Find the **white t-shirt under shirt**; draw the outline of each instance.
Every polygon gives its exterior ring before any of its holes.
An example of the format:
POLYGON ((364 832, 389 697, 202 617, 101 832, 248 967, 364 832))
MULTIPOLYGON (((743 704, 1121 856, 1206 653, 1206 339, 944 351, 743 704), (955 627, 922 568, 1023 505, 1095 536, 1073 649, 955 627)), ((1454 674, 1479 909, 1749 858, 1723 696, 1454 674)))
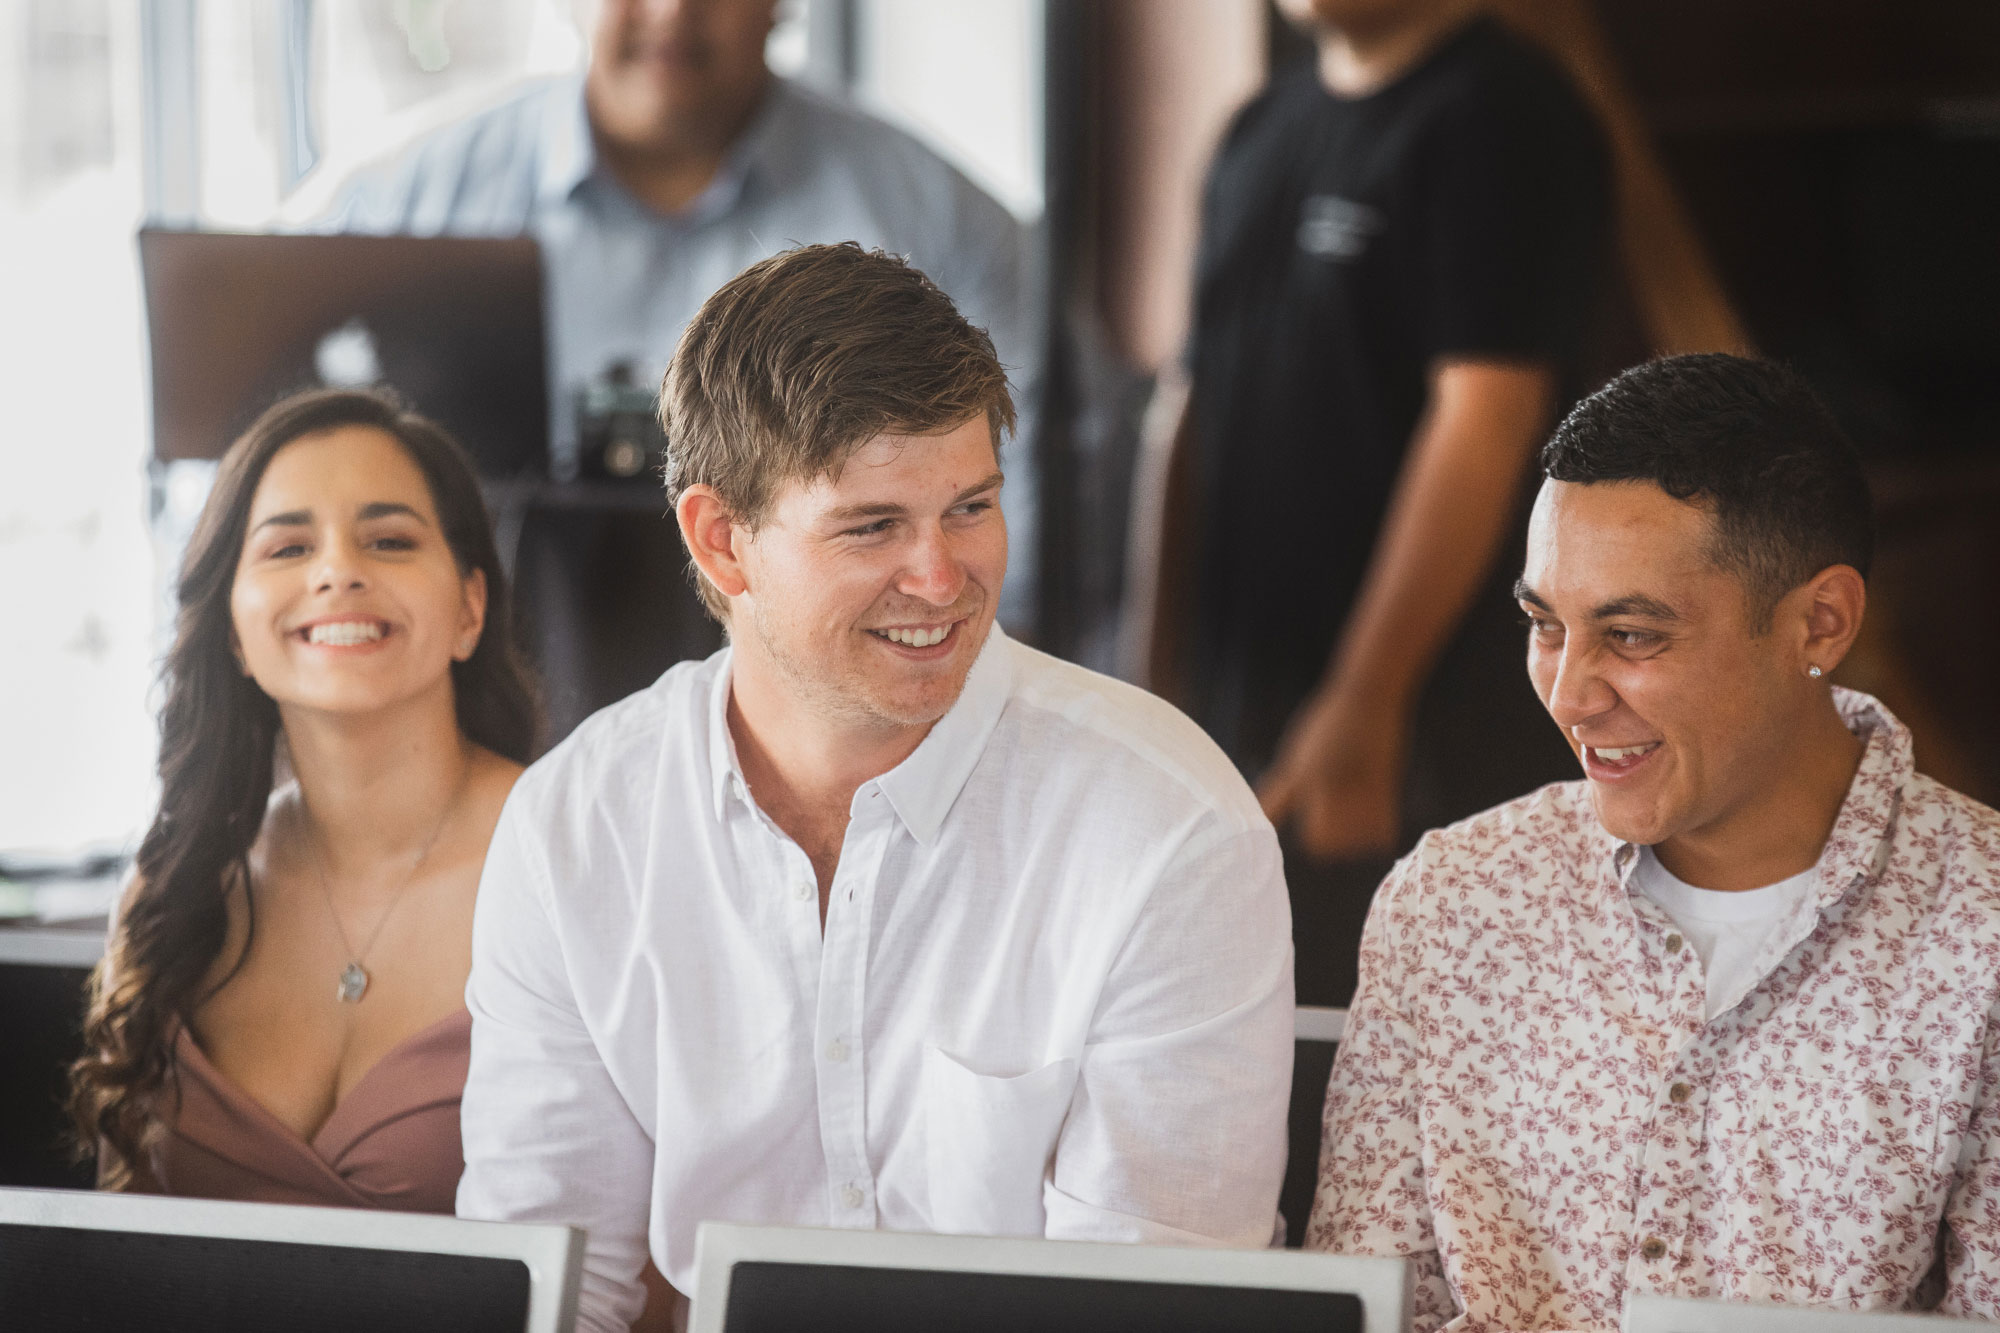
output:
POLYGON ((1706 1017, 1712 1019, 1760 978, 1751 973, 1764 944, 1789 915, 1794 905, 1812 892, 1814 869, 1761 888, 1741 891, 1702 890, 1677 878, 1662 865, 1651 847, 1643 847, 1633 874, 1634 888, 1666 912, 1703 962, 1707 985, 1706 1017))

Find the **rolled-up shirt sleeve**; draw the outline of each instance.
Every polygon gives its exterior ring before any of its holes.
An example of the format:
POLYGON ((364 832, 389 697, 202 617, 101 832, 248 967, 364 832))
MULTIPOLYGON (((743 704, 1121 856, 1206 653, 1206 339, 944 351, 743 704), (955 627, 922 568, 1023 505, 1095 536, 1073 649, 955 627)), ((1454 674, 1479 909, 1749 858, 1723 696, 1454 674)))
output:
POLYGON ((1271 1244, 1286 1156, 1294 1008, 1289 906, 1275 837, 1262 821, 1251 827, 1197 829, 1168 859, 1139 912, 1102 990, 1044 1197, 1049 1237, 1149 1243, 1259 1247, 1271 1244))
POLYGON ((457 1198, 457 1213, 469 1219, 570 1224, 588 1229, 578 1328, 622 1332, 645 1305, 640 1273, 645 1261, 654 1143, 613 1083, 595 1041, 581 1018, 552 908, 548 861, 516 791, 496 830, 478 892, 467 1003, 473 1019, 470 1070, 461 1108, 465 1166, 457 1198))

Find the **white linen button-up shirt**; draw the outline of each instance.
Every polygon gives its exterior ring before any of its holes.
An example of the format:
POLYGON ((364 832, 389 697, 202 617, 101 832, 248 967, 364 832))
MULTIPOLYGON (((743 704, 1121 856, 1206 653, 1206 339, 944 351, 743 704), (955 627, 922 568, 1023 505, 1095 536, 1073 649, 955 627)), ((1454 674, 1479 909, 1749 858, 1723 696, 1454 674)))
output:
POLYGON ((726 722, 730 652, 673 668, 650 688, 597 714, 516 784, 491 844, 478 900, 468 1004, 474 1019, 458 1211, 464 1217, 577 1223, 589 1229, 581 1326, 614 1329, 638 1312, 646 1247, 669 1280, 689 1291, 697 1223, 712 1220, 1190 1244, 1268 1245, 1285 1158, 1294 1007, 1289 912, 1275 836, 1241 777, 1189 720, 1156 698, 1014 643, 995 627, 956 703, 905 762, 856 791, 822 933, 812 864, 749 798, 726 722))
POLYGON ((1660 907, 1632 890, 1638 851, 1601 828, 1583 782, 1555 785, 1426 837, 1382 886, 1364 934, 1360 984, 1329 1090, 1321 1178, 1307 1245, 1341 1253, 1415 1256, 1420 1272, 1417 1330, 1616 1330, 1628 1293, 1887 1310, 1932 1304, 1953 1315, 2000 1317, 2000 813, 1913 772, 1909 733, 1869 696, 1835 691, 1846 722, 1867 744, 1806 896, 1798 900, 1711 1020, 1701 960, 1660 907))

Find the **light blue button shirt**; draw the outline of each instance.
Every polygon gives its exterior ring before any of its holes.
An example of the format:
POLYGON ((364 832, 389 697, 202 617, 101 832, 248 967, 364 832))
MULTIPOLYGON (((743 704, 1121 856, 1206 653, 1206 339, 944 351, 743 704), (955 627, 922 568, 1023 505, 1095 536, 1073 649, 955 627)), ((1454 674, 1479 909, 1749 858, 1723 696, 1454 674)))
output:
POLYGON ((969 320, 989 330, 1013 385, 1022 428, 1003 454, 1012 557, 1004 604, 1010 621, 1025 609, 1035 545, 1032 460, 1028 453, 1042 342, 1042 294, 1034 248, 1014 215, 911 136, 837 99, 775 77, 762 105, 707 189, 684 211, 667 217, 640 204, 597 162, 579 74, 538 82, 489 111, 435 132, 383 163, 356 173, 317 228, 360 233, 537 237, 546 267, 554 453, 560 467, 575 451, 571 406, 577 387, 619 361, 630 363, 637 383, 657 385, 682 330, 709 294, 752 262, 798 244, 852 240, 905 256, 953 297, 969 320))

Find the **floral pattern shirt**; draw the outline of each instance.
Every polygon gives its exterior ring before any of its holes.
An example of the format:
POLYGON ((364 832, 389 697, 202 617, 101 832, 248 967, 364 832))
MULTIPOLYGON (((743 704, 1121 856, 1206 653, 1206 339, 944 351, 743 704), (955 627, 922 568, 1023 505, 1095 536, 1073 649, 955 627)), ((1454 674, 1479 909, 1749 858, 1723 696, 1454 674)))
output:
POLYGON ((1417 1331, 1616 1330, 1627 1293, 2000 1317, 2000 813, 1913 772, 1909 732, 1868 695, 1836 691, 1843 718, 1867 744, 1817 867, 1815 889, 1770 939, 1734 1004, 1706 1022, 1703 965, 1660 908, 1630 890, 1637 849, 1602 830, 1582 782, 1555 785, 1426 837, 1381 887, 1363 938, 1359 987, 1328 1092, 1320 1180, 1307 1246, 1340 1253, 1409 1256, 1418 1264, 1417 1331))

